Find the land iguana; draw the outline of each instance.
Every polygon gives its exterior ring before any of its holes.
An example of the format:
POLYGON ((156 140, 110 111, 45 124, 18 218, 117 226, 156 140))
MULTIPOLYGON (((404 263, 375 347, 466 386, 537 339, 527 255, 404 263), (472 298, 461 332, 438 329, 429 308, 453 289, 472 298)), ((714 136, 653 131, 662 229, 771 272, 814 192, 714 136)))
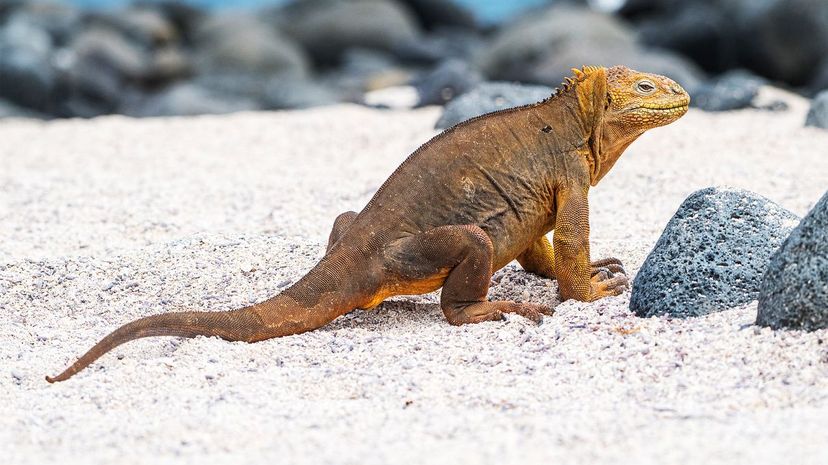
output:
POLYGON ((416 150, 388 178, 361 212, 345 212, 335 219, 325 256, 303 277, 280 294, 256 305, 228 311, 168 313, 145 317, 126 324, 109 334, 60 375, 46 378, 48 382, 64 381, 115 347, 132 340, 150 336, 216 336, 231 341, 254 342, 314 330, 355 309, 371 309, 390 296, 428 293, 442 287, 440 305, 449 323, 456 325, 498 320, 510 312, 538 322, 552 310, 536 304, 486 300, 491 274, 515 259, 527 271, 558 281, 561 299, 590 301, 622 293, 629 283, 620 261, 612 258, 590 262, 588 191, 604 177, 625 149, 646 130, 673 122, 687 112, 690 97, 678 84, 667 78, 622 67, 584 67, 566 80, 553 95, 541 102, 477 116, 442 132, 416 150), (552 244, 545 236, 554 229, 552 244))

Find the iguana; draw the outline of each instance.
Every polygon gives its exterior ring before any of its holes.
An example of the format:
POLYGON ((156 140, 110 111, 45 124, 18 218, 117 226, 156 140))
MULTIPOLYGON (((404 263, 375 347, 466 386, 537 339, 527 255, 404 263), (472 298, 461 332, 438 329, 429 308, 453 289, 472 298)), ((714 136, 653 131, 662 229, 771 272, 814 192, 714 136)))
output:
POLYGON ((515 259, 527 271, 558 281, 561 298, 590 301, 621 293, 629 283, 620 261, 613 258, 591 262, 587 195, 590 187, 598 183, 632 142, 648 129, 671 123, 687 112, 690 97, 678 84, 666 77, 638 72, 622 66, 609 68, 585 66, 570 76, 552 96, 540 102, 475 117, 442 132, 416 150, 388 178, 361 212, 345 212, 335 219, 325 256, 302 278, 280 294, 256 305, 228 311, 167 313, 142 318, 126 324, 109 334, 60 375, 46 378, 48 382, 64 381, 116 346, 135 339, 150 336, 217 336, 226 340, 253 342, 314 330, 357 308, 371 309, 390 296, 428 293, 442 287, 440 305, 449 323, 456 325, 496 320, 511 312, 538 322, 552 310, 536 304, 486 300, 491 274, 515 259), (545 236, 554 229, 552 244, 545 236))

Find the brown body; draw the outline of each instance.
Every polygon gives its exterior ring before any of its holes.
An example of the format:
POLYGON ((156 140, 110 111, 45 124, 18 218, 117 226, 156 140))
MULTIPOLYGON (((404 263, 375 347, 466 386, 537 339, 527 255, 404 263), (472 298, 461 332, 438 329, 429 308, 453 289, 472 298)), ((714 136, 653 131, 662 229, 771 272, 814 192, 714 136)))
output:
POLYGON ((51 382, 65 380, 114 347, 140 337, 163 335, 190 337, 204 335, 251 342, 313 330, 354 309, 374 307, 391 295, 422 294, 443 287, 441 306, 450 324, 460 324, 501 319, 504 313, 517 313, 537 321, 552 310, 534 304, 485 301, 491 274, 515 259, 527 270, 558 281, 561 297, 589 301, 622 292, 628 281, 617 259, 590 262, 587 190, 602 178, 629 144, 648 129, 669 123, 686 113, 689 97, 670 79, 621 68, 583 68, 556 95, 542 102, 477 117, 447 130, 418 149, 388 179, 361 213, 345 212, 335 222, 325 257, 303 278, 281 294, 257 305, 226 312, 188 312, 157 315, 131 322, 111 333, 59 376, 46 379, 51 382), (554 230, 552 245, 545 235, 554 230))

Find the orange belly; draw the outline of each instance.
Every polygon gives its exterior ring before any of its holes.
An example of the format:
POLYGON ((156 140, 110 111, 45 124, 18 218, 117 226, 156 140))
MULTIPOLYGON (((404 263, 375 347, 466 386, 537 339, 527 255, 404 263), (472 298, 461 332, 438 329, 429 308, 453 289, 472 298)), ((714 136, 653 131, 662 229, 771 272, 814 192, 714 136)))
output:
POLYGON ((387 298, 398 295, 417 295, 432 292, 440 288, 448 275, 449 268, 441 269, 437 274, 417 281, 397 282, 389 283, 381 287, 371 298, 368 302, 360 307, 361 309, 368 310, 375 308, 387 298))

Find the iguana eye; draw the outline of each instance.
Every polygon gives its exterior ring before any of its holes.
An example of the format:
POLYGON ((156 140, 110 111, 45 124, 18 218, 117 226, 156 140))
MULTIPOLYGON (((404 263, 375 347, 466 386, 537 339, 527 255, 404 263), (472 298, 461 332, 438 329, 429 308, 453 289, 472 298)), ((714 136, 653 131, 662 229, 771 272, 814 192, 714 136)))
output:
POLYGON ((652 82, 645 80, 637 83, 636 86, 637 90, 642 93, 647 94, 652 92, 655 90, 655 86, 652 82))

